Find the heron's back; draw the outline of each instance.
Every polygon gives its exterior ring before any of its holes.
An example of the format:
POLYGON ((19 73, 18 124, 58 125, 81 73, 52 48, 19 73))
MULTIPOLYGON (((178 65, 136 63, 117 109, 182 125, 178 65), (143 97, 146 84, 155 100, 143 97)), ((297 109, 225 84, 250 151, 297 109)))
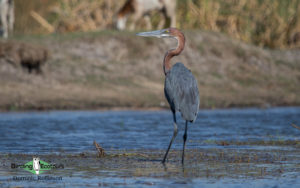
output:
POLYGON ((165 86, 165 94, 168 101, 172 109, 176 111, 180 111, 182 116, 185 120, 192 121, 196 119, 200 102, 199 97, 199 92, 196 79, 192 74, 190 70, 189 70, 181 63, 176 63, 170 70, 166 75, 165 86))

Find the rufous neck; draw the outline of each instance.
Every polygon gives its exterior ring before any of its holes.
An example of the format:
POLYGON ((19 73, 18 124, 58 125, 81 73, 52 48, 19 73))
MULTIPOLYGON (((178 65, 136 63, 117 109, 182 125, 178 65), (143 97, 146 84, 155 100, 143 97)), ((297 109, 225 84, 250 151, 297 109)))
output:
POLYGON ((172 67, 171 62, 171 58, 178 55, 183 51, 185 43, 185 38, 183 34, 181 35, 177 37, 176 37, 178 44, 177 42, 177 46, 176 49, 174 49, 168 50, 164 58, 163 67, 165 75, 169 72, 172 67))

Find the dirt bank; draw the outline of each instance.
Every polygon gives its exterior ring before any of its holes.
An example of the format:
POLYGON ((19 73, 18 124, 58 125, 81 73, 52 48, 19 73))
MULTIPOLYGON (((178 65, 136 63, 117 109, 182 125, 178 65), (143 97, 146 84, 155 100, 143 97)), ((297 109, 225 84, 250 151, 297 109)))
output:
MULTIPOLYGON (((51 58, 43 68, 43 75, 30 74, 5 62, 0 62, 0 110, 55 109, 93 109, 119 107, 126 108, 145 108, 168 107, 163 92, 164 77, 162 69, 162 62, 165 51, 175 45, 175 41, 143 38, 136 37, 133 33, 120 33, 113 31, 105 31, 93 33, 77 33, 62 35, 22 37, 18 37, 12 40, 32 43, 41 45, 50 50, 51 58)), ((210 108, 220 107, 267 106, 300 105, 300 50, 290 50, 284 51, 263 49, 231 39, 222 34, 199 31, 185 31, 187 42, 184 52, 173 60, 173 62, 181 61, 189 68, 197 78, 199 86, 201 99, 201 107, 210 108)))

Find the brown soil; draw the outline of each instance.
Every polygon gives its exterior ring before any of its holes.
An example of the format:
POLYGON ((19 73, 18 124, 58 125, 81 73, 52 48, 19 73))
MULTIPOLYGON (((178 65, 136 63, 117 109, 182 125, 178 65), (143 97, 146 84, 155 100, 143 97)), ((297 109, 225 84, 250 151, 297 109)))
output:
MULTIPOLYGON (((41 45, 50 50, 51 57, 43 68, 43 75, 31 74, 6 62, 0 62, 0 110, 19 110, 78 109, 95 109, 119 107, 124 108, 168 108, 163 92, 164 76, 162 68, 162 61, 166 50, 176 45, 174 41, 166 39, 162 40, 136 37, 133 33, 121 33, 113 31, 104 31, 95 33, 76 33, 63 35, 20 37, 13 40, 41 45)), ((185 49, 181 55, 173 59, 173 62, 182 62, 190 69, 197 78, 200 92, 201 107, 208 108, 258 106, 262 107, 300 104, 300 50, 295 49, 282 51, 263 49, 231 39, 222 34, 200 31, 185 31, 187 41, 185 49)))

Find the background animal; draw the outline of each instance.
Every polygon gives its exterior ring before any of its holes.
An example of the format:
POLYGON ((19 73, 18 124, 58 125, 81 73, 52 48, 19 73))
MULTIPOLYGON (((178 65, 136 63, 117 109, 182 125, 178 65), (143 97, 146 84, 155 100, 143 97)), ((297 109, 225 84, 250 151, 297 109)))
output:
POLYGON ((19 42, 6 41, 4 42, 0 41, 0 60, 7 62, 15 66, 16 67, 22 67, 30 73, 34 71, 38 74, 43 72, 42 71, 42 67, 45 63, 49 57, 49 53, 47 49, 42 46, 27 43, 19 42))
POLYGON ((1 26, 1 35, 5 38, 9 37, 8 36, 8 33, 11 32, 11 33, 13 32, 14 20, 14 1, 12 0, 0 0, 0 8, 1 26))
POLYGON ((166 29, 155 31, 139 33, 136 35, 147 37, 170 38, 175 38, 178 42, 178 46, 174 49, 168 50, 164 58, 163 65, 165 76, 165 96, 170 106, 172 113, 173 113, 174 129, 173 135, 167 150, 162 161, 164 164, 173 141, 177 135, 176 111, 179 111, 184 119, 186 120, 185 127, 185 131, 183 137, 182 164, 184 163, 184 156, 185 146, 187 138, 187 130, 188 122, 194 122, 197 116, 200 102, 198 86, 197 81, 189 69, 188 69, 181 63, 177 63, 172 66, 171 63, 171 58, 178 55, 183 51, 185 43, 185 38, 182 32, 175 28, 166 29))
POLYGON ((170 23, 171 27, 176 27, 176 0, 127 0, 125 4, 123 6, 119 11, 117 15, 117 22, 116 26, 118 30, 123 30, 126 28, 126 24, 128 16, 132 14, 132 22, 129 28, 130 30, 134 30, 137 22, 140 19, 144 16, 146 21, 147 27, 150 30, 152 27, 150 18, 149 13, 152 11, 157 11, 161 13, 165 19, 161 19, 160 24, 159 22, 158 28, 163 28, 165 24, 167 19, 170 19, 170 23))

